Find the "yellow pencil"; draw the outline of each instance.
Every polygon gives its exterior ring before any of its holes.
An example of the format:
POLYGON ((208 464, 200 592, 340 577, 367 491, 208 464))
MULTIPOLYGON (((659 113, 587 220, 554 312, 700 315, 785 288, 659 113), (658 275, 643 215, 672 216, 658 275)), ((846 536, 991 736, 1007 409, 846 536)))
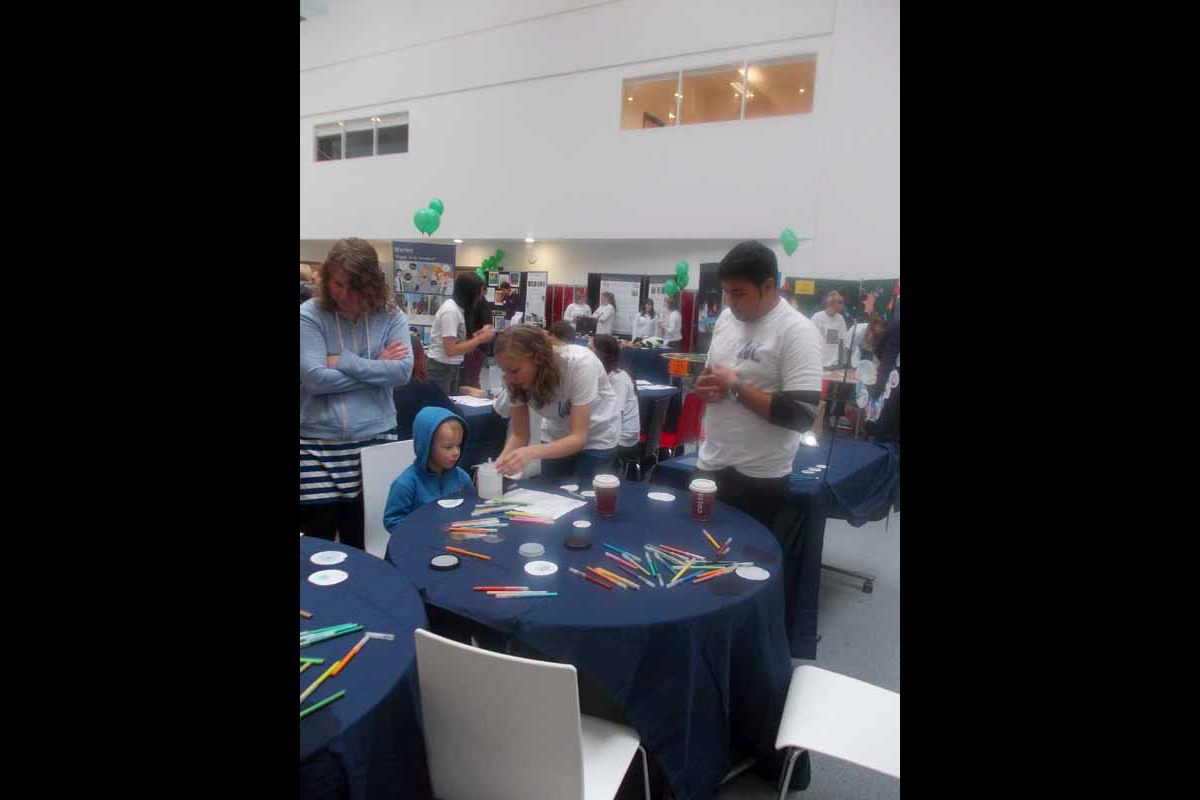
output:
POLYGON ((669 587, 675 584, 694 563, 694 560, 688 560, 679 570, 668 584, 669 587))
POLYGON ((600 573, 610 580, 619 582, 626 586, 635 590, 641 589, 638 585, 632 581, 613 572, 602 568, 597 568, 600 573))
POLYGON ((704 535, 710 542, 716 550, 720 550, 720 545, 711 535, 707 530, 703 530, 704 535))
POLYGON ((333 670, 337 663, 335 662, 312 684, 300 695, 300 703, 303 703, 307 697, 315 691, 323 681, 331 675, 333 670))

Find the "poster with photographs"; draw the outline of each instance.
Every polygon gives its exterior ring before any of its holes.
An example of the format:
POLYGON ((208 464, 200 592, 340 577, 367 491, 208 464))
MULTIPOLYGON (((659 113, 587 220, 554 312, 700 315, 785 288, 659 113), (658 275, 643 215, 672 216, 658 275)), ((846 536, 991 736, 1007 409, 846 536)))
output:
POLYGON ((548 272, 526 272, 525 293, 525 302, 522 323, 545 327, 546 294, 548 281, 548 272))
POLYGON ((393 241, 393 286, 397 303, 408 317, 411 326, 427 326, 432 324, 434 315, 444 300, 452 295, 455 274, 456 246, 419 242, 393 241))
POLYGON ((641 286, 639 281, 601 280, 600 289, 602 293, 607 292, 613 295, 615 302, 616 313, 613 319, 613 333, 628 335, 632 334, 633 321, 638 311, 638 304, 641 286))

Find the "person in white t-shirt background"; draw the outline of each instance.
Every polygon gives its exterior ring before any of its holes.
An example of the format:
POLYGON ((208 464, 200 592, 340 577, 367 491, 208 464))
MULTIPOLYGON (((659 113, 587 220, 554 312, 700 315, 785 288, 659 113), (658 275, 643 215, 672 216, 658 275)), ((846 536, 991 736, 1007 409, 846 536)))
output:
POLYGON ((531 460, 541 459, 541 475, 553 478, 575 477, 581 486, 590 486, 594 475, 612 472, 616 458, 619 430, 616 397, 605 369, 594 353, 581 345, 557 345, 545 331, 532 325, 515 325, 496 336, 494 351, 506 385, 505 402, 494 403, 494 410, 503 417, 511 416, 511 432, 503 450, 496 461, 496 467, 503 475, 519 474, 531 460), (543 443, 530 445, 530 405, 542 418, 543 443))
POLYGON ((615 301, 615 296, 609 292, 601 293, 600 305, 593 315, 597 320, 596 331, 597 335, 603 334, 608 335, 612 334, 614 318, 616 314, 615 301))
POLYGON ((659 322, 658 325, 665 347, 679 348, 682 338, 682 317, 679 308, 679 295, 677 294, 666 299, 667 312, 665 320, 659 322))
POLYGON ((590 316, 592 312, 591 307, 584 301, 584 290, 581 288, 576 288, 574 294, 574 301, 564 310, 563 319, 573 326, 576 318, 580 316, 590 316))
POLYGON ((824 309, 816 312, 811 319, 819 332, 823 343, 823 358, 822 363, 824 367, 835 367, 844 364, 849 357, 846 319, 842 314, 844 301, 840 293, 835 290, 827 295, 824 309))
POLYGON ((637 455, 641 431, 637 391, 632 375, 620 366, 621 345, 617 339, 610 335, 597 334, 590 342, 589 347, 597 356, 607 372, 615 394, 617 415, 614 422, 619 429, 618 436, 618 458, 624 459, 637 455))
POLYGON ((740 242, 721 260, 718 273, 728 304, 717 320, 704 372, 695 385, 706 404, 704 426, 707 436, 699 448, 697 476, 717 481, 718 499, 739 508, 774 531, 776 518, 784 506, 786 489, 801 436, 815 421, 821 392, 822 372, 821 339, 815 326, 780 297, 776 289, 777 261, 774 252, 757 241, 740 242))
POLYGON ((466 315, 473 312, 483 293, 483 282, 475 273, 464 273, 455 278, 453 295, 442 302, 435 315, 430 334, 430 343, 427 353, 427 379, 440 386, 447 395, 458 395, 459 371, 465 354, 490 341, 495 337, 491 325, 485 325, 468 339, 466 332, 466 315))
POLYGON ((642 311, 635 318, 633 329, 633 340, 648 338, 655 336, 657 327, 655 317, 654 305, 652 300, 647 299, 643 304, 642 311))

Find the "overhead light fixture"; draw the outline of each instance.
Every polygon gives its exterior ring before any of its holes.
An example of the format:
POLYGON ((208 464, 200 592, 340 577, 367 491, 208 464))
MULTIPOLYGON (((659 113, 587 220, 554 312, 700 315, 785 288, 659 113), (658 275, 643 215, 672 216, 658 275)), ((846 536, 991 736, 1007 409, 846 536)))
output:
POLYGON ((676 98, 682 98, 682 94, 677 92, 675 95, 676 98))
POLYGON ((675 118, 675 114, 673 112, 669 112, 669 117, 670 119, 674 119, 675 118))
POLYGON ((457 238, 453 240, 455 244, 462 244, 464 240, 460 239, 457 238))
POLYGON ((804 93, 805 91, 805 89, 804 88, 800 88, 799 91, 799 93, 804 93))
POLYGON ((345 122, 338 121, 340 122, 336 123, 340 126, 344 127, 345 126, 345 122))
POLYGON ((528 244, 531 244, 535 242, 535 239, 530 237, 526 237, 524 241, 528 244))
POLYGON ((631 102, 633 101, 633 97, 628 97, 627 100, 631 102))

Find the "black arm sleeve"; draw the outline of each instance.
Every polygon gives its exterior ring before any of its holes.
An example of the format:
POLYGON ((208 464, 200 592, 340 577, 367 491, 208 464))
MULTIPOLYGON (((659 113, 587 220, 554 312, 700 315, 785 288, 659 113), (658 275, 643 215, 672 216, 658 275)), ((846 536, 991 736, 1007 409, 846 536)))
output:
POLYGON ((772 393, 768 421, 772 424, 799 432, 810 430, 816 418, 820 395, 820 391, 783 391, 772 393))

